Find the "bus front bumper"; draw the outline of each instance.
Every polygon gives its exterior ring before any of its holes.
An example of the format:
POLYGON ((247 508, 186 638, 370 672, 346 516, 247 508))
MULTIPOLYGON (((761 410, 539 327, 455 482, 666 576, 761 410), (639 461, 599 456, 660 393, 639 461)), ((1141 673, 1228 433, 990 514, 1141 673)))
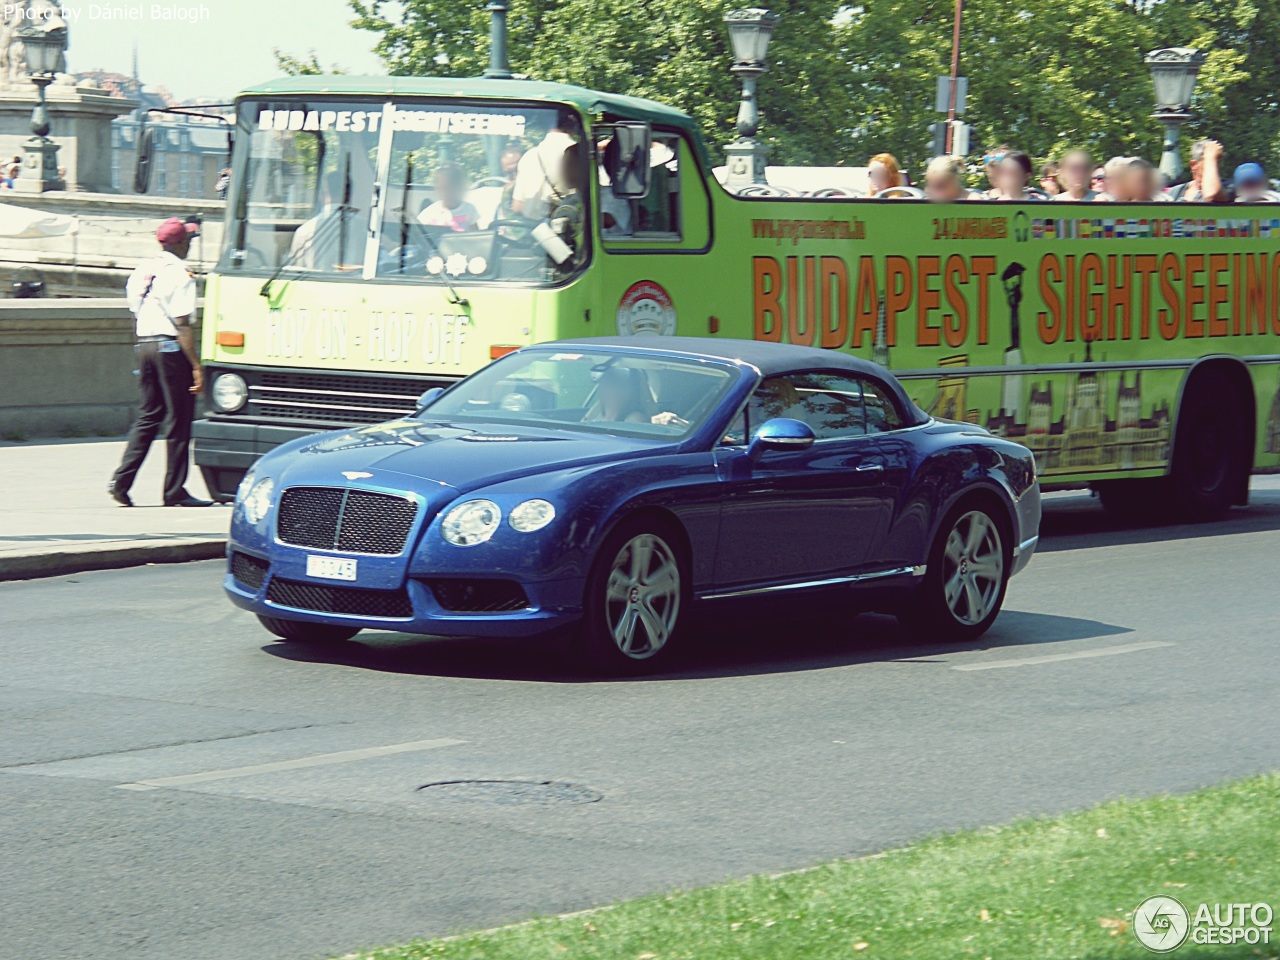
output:
POLYGON ((323 427, 298 427, 258 423, 250 421, 210 418, 195 421, 191 427, 195 465, 200 468, 209 493, 214 499, 225 502, 233 500, 239 483, 247 471, 258 458, 283 443, 327 429, 323 427))

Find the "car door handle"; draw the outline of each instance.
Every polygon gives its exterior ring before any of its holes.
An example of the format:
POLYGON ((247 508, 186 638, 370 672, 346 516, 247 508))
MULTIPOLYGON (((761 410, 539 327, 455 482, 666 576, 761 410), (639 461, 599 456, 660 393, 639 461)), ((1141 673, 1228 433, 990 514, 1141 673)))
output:
POLYGON ((857 465, 855 469, 856 472, 870 473, 871 472, 880 472, 884 470, 884 464, 876 462, 865 462, 857 465))

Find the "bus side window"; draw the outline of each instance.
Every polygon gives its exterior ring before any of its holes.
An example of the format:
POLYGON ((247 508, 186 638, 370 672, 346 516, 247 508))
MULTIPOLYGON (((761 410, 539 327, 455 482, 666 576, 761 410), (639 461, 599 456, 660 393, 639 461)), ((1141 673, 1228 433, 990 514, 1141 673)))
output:
POLYGON ((650 189, 647 196, 637 201, 614 197, 606 172, 610 145, 606 143, 600 151, 601 161, 599 192, 599 213, 601 233, 606 242, 623 239, 681 240, 680 195, 680 161, 681 141, 678 135, 656 132, 654 136, 650 159, 650 189))

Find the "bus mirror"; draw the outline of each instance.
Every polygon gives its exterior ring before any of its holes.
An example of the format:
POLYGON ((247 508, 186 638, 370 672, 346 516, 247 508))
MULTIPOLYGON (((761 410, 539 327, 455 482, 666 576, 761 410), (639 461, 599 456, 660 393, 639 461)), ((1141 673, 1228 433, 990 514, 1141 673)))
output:
POLYGON ((640 199, 648 195, 650 183, 650 155, 652 139, 650 126, 646 123, 625 122, 612 125, 613 134, 611 142, 605 151, 607 170, 613 193, 617 198, 640 199))
POLYGON ((144 194, 148 193, 155 144, 154 139, 154 130, 144 122, 140 126, 138 134, 136 159, 134 177, 134 191, 139 194, 144 194))

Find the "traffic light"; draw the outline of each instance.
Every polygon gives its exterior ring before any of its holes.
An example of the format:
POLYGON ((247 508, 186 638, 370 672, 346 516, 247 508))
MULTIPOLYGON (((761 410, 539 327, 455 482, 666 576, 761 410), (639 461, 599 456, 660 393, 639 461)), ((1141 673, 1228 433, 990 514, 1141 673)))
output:
POLYGON ((943 155, 946 151, 946 131, 947 125, 946 121, 939 121, 929 125, 929 129, 930 157, 935 157, 943 155))

